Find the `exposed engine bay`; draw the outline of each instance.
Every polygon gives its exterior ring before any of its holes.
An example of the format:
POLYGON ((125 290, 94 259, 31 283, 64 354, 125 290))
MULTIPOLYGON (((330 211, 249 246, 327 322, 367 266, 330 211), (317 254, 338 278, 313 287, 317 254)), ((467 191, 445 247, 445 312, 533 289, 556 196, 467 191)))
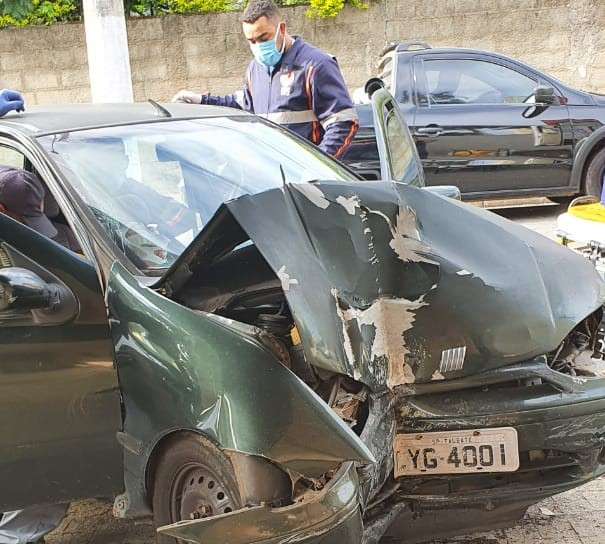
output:
POLYGON ((179 296, 189 307, 254 326, 258 329, 264 342, 268 343, 281 362, 309 386, 359 435, 363 428, 368 409, 363 407, 368 395, 366 387, 346 376, 335 374, 312 365, 305 358, 298 330, 283 291, 282 283, 253 244, 248 242, 241 245, 214 263, 203 273, 203 286, 197 280, 195 285, 185 288, 179 296))
POLYGON ((590 377, 605 377, 605 317, 602 309, 589 316, 576 326, 555 351, 548 354, 547 359, 548 365, 552 369, 571 376, 590 377))

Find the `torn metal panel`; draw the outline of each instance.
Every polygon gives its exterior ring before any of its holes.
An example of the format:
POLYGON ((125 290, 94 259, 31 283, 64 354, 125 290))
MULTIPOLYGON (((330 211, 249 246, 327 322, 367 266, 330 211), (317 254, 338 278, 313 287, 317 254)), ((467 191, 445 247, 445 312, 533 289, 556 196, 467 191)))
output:
POLYGON ((373 337, 370 344, 362 344, 363 353, 356 355, 362 357, 376 379, 386 383, 389 387, 414 383, 415 377, 412 368, 405 362, 405 357, 409 352, 403 340, 403 334, 413 326, 415 311, 426 304, 422 300, 412 301, 401 299, 382 298, 375 301, 365 310, 350 307, 342 308, 343 303, 336 291, 332 290, 338 307, 337 312, 343 321, 343 334, 345 338, 345 351, 350 363, 354 366, 356 354, 352 347, 351 336, 358 338, 363 338, 362 328, 367 325, 373 329, 373 337))
MULTIPOLYGON (((598 403, 585 413, 573 412, 558 432, 548 421, 551 407, 571 409, 602 396, 602 384, 565 375, 548 368, 546 354, 557 347, 584 318, 594 312, 605 299, 605 287, 588 263, 541 237, 492 215, 418 189, 394 183, 369 182, 347 185, 336 182, 318 182, 310 192, 290 185, 253 196, 245 196, 225 204, 188 251, 191 258, 178 264, 190 272, 185 290, 178 277, 168 274, 160 283, 177 297, 208 288, 209 280, 239 261, 267 265, 281 296, 285 296, 307 361, 320 374, 345 374, 367 386, 366 419, 360 434, 377 463, 358 468, 361 502, 371 523, 390 511, 409 512, 401 504, 436 510, 447 508, 468 488, 468 508, 497 508, 502 520, 533 494, 546 496, 578 479, 572 471, 553 477, 551 488, 543 488, 540 475, 527 483, 525 469, 506 473, 506 484, 484 472, 467 481, 461 473, 433 477, 407 475, 393 479, 393 444, 397 433, 468 430, 513 426, 519 430, 519 453, 540 449, 540 444, 554 445, 566 431, 578 434, 571 447, 586 444, 602 450, 601 437, 596 431, 592 442, 584 435, 601 420, 590 416, 594 412, 605 413, 598 403), (502 488, 508 491, 519 485, 526 485, 522 499, 512 493, 498 502, 502 488), (216 244, 217 236, 230 241, 228 245, 216 244)), ((357 417, 357 400, 347 394, 335 399, 336 410, 347 422, 357 417)), ((592 454, 581 461, 593 475, 599 472, 592 454)), ((264 293, 272 289, 266 277, 258 279, 264 293)), ((372 539, 387 526, 378 521, 372 539)))
MULTIPOLYGON (((361 441, 312 390, 279 362, 278 355, 264 342, 259 329, 210 314, 196 312, 143 286, 117 262, 111 272, 108 295, 112 334, 116 345, 116 364, 122 390, 125 409, 124 431, 152 447, 165 433, 185 427, 199 430, 226 449, 266 457, 281 466, 312 478, 318 477, 347 459, 373 462, 372 455, 361 441)), ((148 448, 142 455, 131 461, 136 464, 130 471, 143 471, 150 452, 148 448)))
POLYGON ((358 467, 361 500, 365 510, 370 507, 370 503, 378 501, 376 497, 382 490, 386 482, 391 479, 394 462, 392 446, 396 432, 397 418, 395 398, 390 391, 386 390, 379 393, 373 393, 369 395, 368 412, 368 417, 361 437, 375 457, 376 463, 369 465, 358 467))
POLYGON ((171 292, 180 287, 178 270, 187 270, 189 285, 199 282, 209 262, 222 257, 249 237, 279 278, 299 330, 305 353, 314 365, 358 379, 374 389, 429 382, 441 376, 456 378, 526 360, 553 349, 576 323, 605 301, 605 288, 590 265, 540 236, 494 215, 421 190, 396 183, 368 182, 356 184, 320 182, 309 185, 289 185, 252 196, 245 196, 226 204, 161 282, 171 292), (442 366, 442 354, 458 347, 465 351, 463 364, 442 366))
POLYGON ((378 389, 414 381, 413 369, 405 362, 406 348, 404 332, 411 328, 416 310, 425 304, 421 298, 438 277, 438 265, 429 258, 430 250, 420 239, 413 213, 390 184, 370 183, 355 185, 316 183, 311 194, 293 185, 250 198, 244 197, 226 205, 275 271, 285 270, 300 283, 291 286, 286 296, 299 329, 306 354, 315 365, 350 376, 378 389), (261 209, 276 210, 268 218, 261 209))
POLYGON ((228 544, 247 544, 251 542, 261 542, 269 544, 277 544, 283 542, 295 542, 337 544, 344 542, 360 542, 363 531, 357 493, 357 480, 355 470, 351 464, 346 464, 337 472, 329 483, 322 491, 306 493, 300 502, 281 508, 262 506, 241 509, 230 513, 192 521, 183 521, 159 528, 158 533, 181 539, 187 542, 201 544, 223 543, 228 544))
POLYGON ((160 283, 170 292, 180 288, 179 270, 187 270, 189 285, 201 284, 207 266, 249 238, 279 278, 300 333, 305 353, 313 365, 353 377, 374 389, 430 382, 441 377, 458 378, 524 361, 554 349, 577 322, 605 302, 605 288, 590 264, 534 233, 494 215, 413 187, 395 183, 367 182, 356 184, 321 182, 303 186, 289 185, 252 196, 245 196, 226 204, 160 283), (442 366, 442 354, 459 347, 465 351, 462 363, 442 366))

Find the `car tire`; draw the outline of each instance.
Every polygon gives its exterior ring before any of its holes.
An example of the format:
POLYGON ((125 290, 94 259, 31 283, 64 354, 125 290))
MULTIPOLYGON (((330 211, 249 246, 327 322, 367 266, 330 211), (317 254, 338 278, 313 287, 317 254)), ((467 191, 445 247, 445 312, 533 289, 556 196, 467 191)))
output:
MULTIPOLYGON (((214 443, 202 436, 190 433, 181 435, 169 443, 159 456, 153 479, 153 505, 154 521, 157 527, 186 519, 199 519, 236 510, 242 507, 240 495, 232 464, 229 459, 214 443)), ((167 536, 157 535, 157 544, 176 544, 182 541, 167 536)))
POLYGON ((601 196, 605 173, 605 147, 597 152, 590 161, 590 162, 586 171, 585 184, 585 190, 586 194, 595 196, 600 198, 601 196))

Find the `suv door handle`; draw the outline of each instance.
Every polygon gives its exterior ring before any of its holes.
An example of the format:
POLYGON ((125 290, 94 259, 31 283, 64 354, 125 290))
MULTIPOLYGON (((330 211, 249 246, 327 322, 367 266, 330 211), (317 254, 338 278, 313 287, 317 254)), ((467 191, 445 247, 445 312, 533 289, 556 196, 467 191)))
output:
POLYGON ((442 127, 434 125, 430 125, 430 126, 418 128, 415 132, 417 135, 432 136, 437 136, 443 133, 443 131, 442 127))

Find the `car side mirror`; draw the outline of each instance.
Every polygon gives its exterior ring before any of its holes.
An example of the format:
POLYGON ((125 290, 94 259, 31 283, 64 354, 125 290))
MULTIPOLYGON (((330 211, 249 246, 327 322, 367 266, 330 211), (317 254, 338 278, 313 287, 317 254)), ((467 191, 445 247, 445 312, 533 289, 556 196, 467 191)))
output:
POLYGON ((48 285, 45 281, 32 271, 22 268, 14 267, 0 269, 0 312, 7 309, 18 310, 51 309, 58 300, 58 296, 57 290, 48 285))
POLYGON ((460 190, 457 186, 449 185, 439 185, 437 186, 425 186, 423 189, 432 193, 434 193, 444 197, 451 198, 457 200, 461 200, 461 194, 460 190))
POLYGON ((558 102, 558 97, 555 95, 553 87, 540 86, 535 88, 534 92, 535 102, 537 104, 554 104, 558 102))

